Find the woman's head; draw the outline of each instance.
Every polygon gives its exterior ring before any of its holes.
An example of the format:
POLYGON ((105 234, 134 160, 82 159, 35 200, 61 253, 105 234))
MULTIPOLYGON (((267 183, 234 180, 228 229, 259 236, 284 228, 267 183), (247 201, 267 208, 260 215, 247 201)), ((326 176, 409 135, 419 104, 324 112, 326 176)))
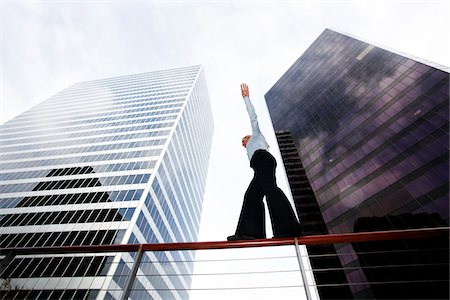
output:
POLYGON ((242 140, 242 146, 246 148, 246 146, 251 137, 251 135, 247 135, 243 137, 242 140))

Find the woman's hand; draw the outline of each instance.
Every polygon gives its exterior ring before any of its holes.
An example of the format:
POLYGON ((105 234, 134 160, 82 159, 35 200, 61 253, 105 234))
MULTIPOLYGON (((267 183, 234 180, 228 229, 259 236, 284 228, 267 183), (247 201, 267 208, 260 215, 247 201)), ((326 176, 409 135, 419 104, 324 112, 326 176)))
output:
POLYGON ((243 97, 249 97, 249 90, 248 86, 244 83, 245 84, 241 84, 241 92, 243 97))

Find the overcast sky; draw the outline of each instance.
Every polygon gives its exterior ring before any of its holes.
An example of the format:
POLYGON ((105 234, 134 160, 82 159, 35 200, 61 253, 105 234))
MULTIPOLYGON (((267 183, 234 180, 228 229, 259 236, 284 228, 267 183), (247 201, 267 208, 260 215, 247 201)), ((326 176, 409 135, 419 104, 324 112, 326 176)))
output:
MULTIPOLYGON (((274 154, 279 157, 272 127, 263 96, 326 27, 446 66, 450 66, 450 1, 358 1, 291 1, 287 2, 229 1, 202 2, 194 1, 161 2, 137 1, 1 1, 1 83, 0 124, 10 119, 75 82, 199 64, 204 65, 215 124, 215 130, 199 240, 221 240, 234 233, 244 193, 252 176, 245 150, 240 145, 241 137, 251 132, 249 120, 240 94, 239 85, 242 81, 248 83, 261 126, 274 154)), ((286 191, 287 186, 282 168, 278 170, 279 185, 286 191)))

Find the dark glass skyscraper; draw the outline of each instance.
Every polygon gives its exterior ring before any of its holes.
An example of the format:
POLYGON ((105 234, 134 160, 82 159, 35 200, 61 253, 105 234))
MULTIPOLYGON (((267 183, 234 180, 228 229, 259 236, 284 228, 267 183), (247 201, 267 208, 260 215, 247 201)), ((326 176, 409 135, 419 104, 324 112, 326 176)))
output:
MULTIPOLYGON (((409 221, 401 216, 424 213, 436 216, 436 221, 426 226, 442 226, 442 221, 448 225, 449 211, 449 151, 449 74, 447 69, 398 54, 334 31, 326 29, 265 95, 274 130, 289 132, 315 197, 327 231, 331 233, 353 232, 355 224, 359 218, 397 216, 406 225, 409 221)), ((346 272, 348 283, 359 283, 350 286, 354 295, 370 295, 370 285, 363 284, 367 280, 361 269, 346 272)), ((358 264, 355 256, 341 256, 342 266, 358 264)), ((348 253, 355 250, 349 245, 335 247, 338 253, 348 253)))
MULTIPOLYGON (((277 131, 275 133, 280 150, 297 213, 300 219, 303 230, 311 234, 320 235, 329 234, 313 191, 308 180, 291 135, 288 131, 277 131)), ((321 269, 326 269, 326 272, 315 272, 314 274, 316 283, 327 285, 318 285, 317 289, 322 300, 333 299, 352 299, 352 294, 349 287, 340 261, 333 246, 328 244, 322 244, 320 245, 306 245, 311 266, 314 270, 321 269)))
MULTIPOLYGON (((187 67, 76 83, 1 126, 0 163, 0 248, 56 246, 182 242, 197 241, 213 131, 213 123, 203 66, 187 67)), ((134 256, 128 253, 105 253, 84 255, 36 255, 32 257, 15 257, 0 273, 0 288, 0 299, 120 299, 134 256)), ((130 297, 134 299, 188 299, 194 256, 192 251, 145 253, 142 258, 141 269, 146 275, 137 276, 130 297)))

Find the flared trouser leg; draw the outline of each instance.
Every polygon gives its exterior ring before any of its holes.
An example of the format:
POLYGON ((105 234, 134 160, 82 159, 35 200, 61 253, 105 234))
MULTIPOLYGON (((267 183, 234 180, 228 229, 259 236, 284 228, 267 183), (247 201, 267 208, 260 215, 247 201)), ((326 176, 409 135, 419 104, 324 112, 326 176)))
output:
POLYGON ((236 234, 241 235, 251 236, 257 238, 266 238, 265 227, 265 211, 263 199, 264 195, 264 192, 255 176, 250 183, 245 194, 240 216, 236 232, 236 234))

